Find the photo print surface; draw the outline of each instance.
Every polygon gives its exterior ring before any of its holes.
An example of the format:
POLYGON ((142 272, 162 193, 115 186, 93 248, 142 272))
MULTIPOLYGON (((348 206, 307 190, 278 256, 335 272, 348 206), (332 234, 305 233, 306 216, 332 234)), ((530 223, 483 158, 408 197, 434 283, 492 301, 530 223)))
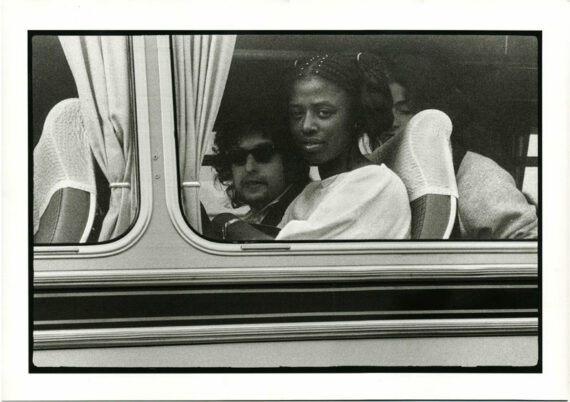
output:
POLYGON ((541 32, 434 31, 252 32, 28 32, 30 65, 29 156, 33 165, 28 178, 33 194, 30 210, 31 290, 31 371, 133 370, 312 371, 540 372, 541 147, 541 32))

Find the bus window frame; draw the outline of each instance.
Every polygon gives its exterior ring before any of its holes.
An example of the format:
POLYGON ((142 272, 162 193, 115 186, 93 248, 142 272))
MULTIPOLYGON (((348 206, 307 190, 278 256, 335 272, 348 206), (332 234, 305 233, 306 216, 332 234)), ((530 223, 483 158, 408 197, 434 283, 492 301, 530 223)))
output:
POLYGON ((53 266, 42 264, 34 273, 33 284, 37 289, 87 287, 136 285, 147 286, 170 284, 268 283, 325 282, 380 280, 414 280, 423 278, 432 280, 465 279, 538 278, 540 256, 538 252, 539 240, 512 241, 404 241, 277 243, 249 243, 241 244, 215 243, 194 232, 184 218, 179 201, 179 192, 174 124, 174 109, 169 36, 134 37, 137 73, 137 111, 139 130, 141 209, 137 223, 128 235, 119 242, 99 245, 82 245, 71 247, 55 246, 34 256, 35 260, 55 259, 53 266), (149 223, 151 214, 160 213, 167 219, 156 222, 161 230, 172 230, 171 240, 176 241, 180 260, 175 267, 140 264, 130 253, 104 269, 94 258, 114 255, 123 252, 141 238, 149 223), (218 256, 244 257, 228 265, 223 259, 205 266, 190 265, 185 258, 193 256, 195 251, 210 255, 209 259, 218 256), (340 261, 332 267, 318 260, 318 256, 325 258, 355 256, 360 262, 340 261), (64 260, 83 259, 88 263, 68 269, 64 260), (164 211, 150 211, 155 193, 157 207, 164 207, 164 211), (272 263, 250 257, 276 256, 272 263), (361 260, 364 255, 371 256, 374 262, 361 260), (149 108, 149 98, 159 107, 149 108), (151 142, 150 131, 157 132, 151 142))
POLYGON ((285 252, 289 254, 356 253, 436 253, 446 252, 451 253, 529 253, 538 254, 538 240, 512 240, 508 239, 498 240, 418 240, 377 241, 363 240, 351 242, 336 241, 332 242, 284 242, 266 243, 246 242, 239 244, 222 243, 211 241, 197 233, 186 220, 182 211, 180 200, 177 167, 178 160, 175 137, 173 80, 171 65, 170 44, 167 36, 159 38, 159 49, 158 62, 159 66, 162 115, 162 127, 164 154, 164 167, 166 186, 166 204, 173 224, 180 235, 185 241, 205 252, 223 255, 240 255, 244 253, 260 255, 269 255, 285 252))
POLYGON ((138 172, 139 206, 135 220, 129 229, 117 239, 112 239, 107 242, 97 244, 49 245, 33 246, 34 259, 71 258, 78 257, 109 256, 120 253, 132 247, 143 235, 150 221, 153 201, 152 188, 151 149, 150 140, 149 111, 147 96, 147 85, 146 52, 143 36, 128 35, 131 43, 133 59, 132 64, 135 81, 134 85, 135 99, 136 133, 136 160, 138 172))

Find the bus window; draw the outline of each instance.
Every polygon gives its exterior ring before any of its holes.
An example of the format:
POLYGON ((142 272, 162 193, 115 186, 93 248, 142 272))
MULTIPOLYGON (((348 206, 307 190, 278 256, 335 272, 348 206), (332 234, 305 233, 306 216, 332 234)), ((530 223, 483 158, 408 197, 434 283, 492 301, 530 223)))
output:
POLYGON ((217 241, 378 240, 441 239, 470 240, 537 239, 539 225, 536 207, 537 178, 539 155, 523 158, 521 144, 528 144, 528 134, 538 118, 537 40, 533 36, 467 35, 274 35, 199 35, 173 36, 171 41, 174 64, 174 79, 181 204, 189 226, 208 239, 217 241), (328 135, 323 125, 301 129, 294 125, 312 112, 295 93, 295 85, 314 76, 336 88, 345 85, 334 71, 354 68, 357 73, 373 70, 379 80, 378 93, 393 103, 387 123, 366 123, 372 119, 380 121, 380 102, 373 107, 374 115, 349 116, 355 127, 341 127, 359 139, 335 155, 346 163, 340 172, 318 158, 323 135, 328 135), (433 137, 420 113, 427 109, 441 110, 449 119, 448 138, 433 137), (211 45, 199 64, 191 65, 186 58, 191 49, 209 41, 211 45), (381 187, 388 174, 395 176, 394 183, 381 187), (201 85, 192 88, 188 83, 192 78, 201 85), (362 230, 359 221, 376 230, 362 230), (378 166, 389 168, 378 175, 378 166), (264 233, 250 232, 247 225, 264 233), (426 182, 413 181, 420 175, 426 182), (198 82, 209 77, 209 84, 198 82), (313 134, 302 130, 321 130, 313 134), (343 65, 343 57, 351 59, 343 65))
POLYGON ((32 88, 33 154, 33 229, 35 245, 96 244, 114 240, 124 235, 134 223, 138 210, 138 190, 135 116, 131 48, 129 37, 63 36, 37 35, 32 38, 32 88))
POLYGON ((539 137, 534 128, 528 138, 528 143, 526 152, 526 156, 523 149, 523 161, 520 166, 520 170, 523 171, 522 188, 524 194, 528 197, 530 201, 536 205, 538 205, 538 183, 539 179, 538 162, 538 145, 539 137))

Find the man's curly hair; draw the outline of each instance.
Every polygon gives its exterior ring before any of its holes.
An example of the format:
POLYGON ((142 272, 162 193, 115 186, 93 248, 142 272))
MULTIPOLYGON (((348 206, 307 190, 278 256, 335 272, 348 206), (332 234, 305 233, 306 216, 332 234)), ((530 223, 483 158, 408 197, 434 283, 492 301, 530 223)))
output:
POLYGON ((212 165, 216 171, 216 180, 226 187, 226 192, 231 202, 232 207, 237 208, 246 204, 238 198, 233 183, 231 164, 228 153, 237 147, 242 137, 254 133, 260 133, 266 138, 272 141, 283 162, 285 175, 288 184, 306 185, 309 181, 309 167, 304 160, 300 152, 295 145, 289 131, 287 113, 278 114, 274 111, 259 111, 245 112, 238 116, 234 116, 218 124, 213 148, 214 154, 212 165))

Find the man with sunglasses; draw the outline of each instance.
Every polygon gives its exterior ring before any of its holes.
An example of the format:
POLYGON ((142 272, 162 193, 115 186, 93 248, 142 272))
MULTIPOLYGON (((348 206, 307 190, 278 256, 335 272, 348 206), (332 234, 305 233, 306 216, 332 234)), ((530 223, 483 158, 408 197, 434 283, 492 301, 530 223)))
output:
POLYGON ((242 114, 245 118, 231 120, 220 126, 215 139, 215 156, 213 165, 217 173, 217 179, 226 186, 226 192, 234 208, 247 204, 251 210, 241 219, 251 224, 275 227, 279 223, 286 208, 301 191, 309 181, 309 168, 291 140, 286 119, 276 117, 274 113, 257 113, 242 114))

